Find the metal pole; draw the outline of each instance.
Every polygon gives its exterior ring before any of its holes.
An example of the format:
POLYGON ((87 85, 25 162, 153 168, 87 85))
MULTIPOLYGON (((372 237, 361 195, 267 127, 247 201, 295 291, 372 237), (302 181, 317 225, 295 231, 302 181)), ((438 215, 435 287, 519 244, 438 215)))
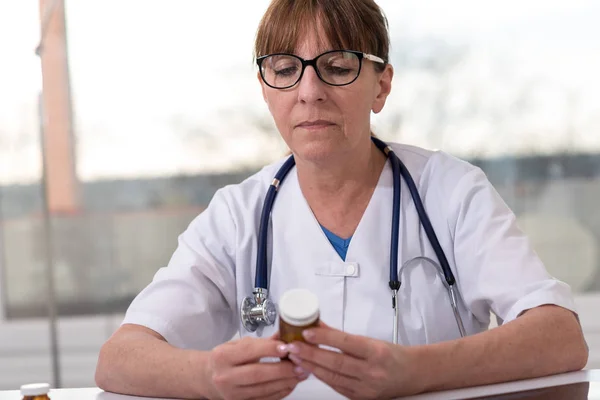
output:
MULTIPOLYGON (((52 371, 52 384, 54 388, 60 388, 62 384, 60 370, 60 355, 58 349, 57 308, 56 301, 56 289, 54 285, 54 249, 52 237, 52 217, 50 211, 50 204, 48 198, 48 158, 46 155, 46 145, 45 134, 46 118, 44 104, 43 88, 38 98, 38 107, 40 142, 42 161, 42 210, 44 235, 43 233, 46 267, 46 287, 48 319, 48 327, 50 338, 50 359, 52 371)), ((40 69, 43 80, 42 54, 44 50, 44 41, 52 18, 55 13, 59 0, 51 0, 51 3, 40 0, 40 5, 46 5, 42 12, 41 21, 40 41, 35 50, 35 54, 40 58, 40 69)))
POLYGON ((41 180, 42 192, 43 226, 43 233, 45 252, 45 268, 47 284, 47 310, 49 326, 51 365, 53 388, 61 388, 60 355, 58 349, 57 316, 56 294, 54 280, 54 252, 52 236, 52 220, 49 207, 47 188, 47 159, 45 149, 44 119, 43 96, 40 94, 38 99, 40 124, 39 126, 41 150, 42 162, 42 176, 41 180))

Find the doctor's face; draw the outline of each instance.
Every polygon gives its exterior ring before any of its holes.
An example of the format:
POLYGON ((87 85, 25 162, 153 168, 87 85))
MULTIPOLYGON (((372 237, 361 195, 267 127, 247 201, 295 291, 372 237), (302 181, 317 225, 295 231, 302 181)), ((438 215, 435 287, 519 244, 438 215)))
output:
MULTIPOLYGON (((262 87, 263 96, 267 104, 282 137, 297 159, 317 163, 334 160, 336 156, 350 156, 360 150, 360 146, 370 145, 370 112, 380 112, 390 91, 393 72, 391 65, 386 65, 383 72, 376 71, 374 63, 363 58, 360 73, 354 82, 344 86, 332 86, 322 81, 312 66, 307 66, 299 82, 287 89, 276 89, 267 85, 258 74, 262 87)), ((332 49, 318 39, 325 37, 321 30, 313 29, 299 41, 294 54, 305 60, 312 59, 332 49)))

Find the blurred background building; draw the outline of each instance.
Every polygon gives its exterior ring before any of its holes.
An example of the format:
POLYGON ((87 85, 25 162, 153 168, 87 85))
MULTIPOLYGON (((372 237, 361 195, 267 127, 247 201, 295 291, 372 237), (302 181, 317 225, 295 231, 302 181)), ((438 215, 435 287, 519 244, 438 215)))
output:
MULTIPOLYGON (((22 383, 60 379, 61 386, 92 386, 98 348, 118 326, 130 301, 168 261, 176 245, 177 236, 204 207, 218 187, 239 181, 286 152, 261 96, 251 55, 255 29, 269 1, 125 0, 0 0, 0 389, 17 388, 22 383), (48 322, 53 313, 57 316, 55 325, 48 322)), ((593 0, 508 0, 501 2, 422 0, 379 0, 389 19, 392 43, 391 62, 395 67, 394 90, 383 112, 373 118, 373 130, 382 138, 446 151, 482 167, 513 211, 552 274, 573 286, 590 352, 589 368, 600 368, 600 95, 600 24, 600 2, 593 0)))

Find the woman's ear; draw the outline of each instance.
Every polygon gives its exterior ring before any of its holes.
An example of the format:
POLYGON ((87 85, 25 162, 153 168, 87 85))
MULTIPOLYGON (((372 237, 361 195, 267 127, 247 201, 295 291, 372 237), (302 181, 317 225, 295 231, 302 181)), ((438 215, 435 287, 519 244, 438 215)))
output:
POLYGON ((392 66, 390 64, 386 64, 385 68, 379 77, 378 84, 378 91, 375 98, 373 103, 372 110, 375 113, 379 113, 383 108, 385 104, 387 98, 391 91, 394 71, 392 66))

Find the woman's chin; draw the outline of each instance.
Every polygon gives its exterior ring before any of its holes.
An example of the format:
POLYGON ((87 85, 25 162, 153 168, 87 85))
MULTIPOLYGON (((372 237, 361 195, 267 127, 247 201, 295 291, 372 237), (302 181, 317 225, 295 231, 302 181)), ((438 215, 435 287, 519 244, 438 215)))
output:
POLYGON ((319 164, 330 162, 340 153, 340 147, 332 140, 327 140, 325 141, 312 141, 307 143, 303 143, 301 146, 297 146, 294 152, 297 158, 299 158, 303 161, 319 164))

